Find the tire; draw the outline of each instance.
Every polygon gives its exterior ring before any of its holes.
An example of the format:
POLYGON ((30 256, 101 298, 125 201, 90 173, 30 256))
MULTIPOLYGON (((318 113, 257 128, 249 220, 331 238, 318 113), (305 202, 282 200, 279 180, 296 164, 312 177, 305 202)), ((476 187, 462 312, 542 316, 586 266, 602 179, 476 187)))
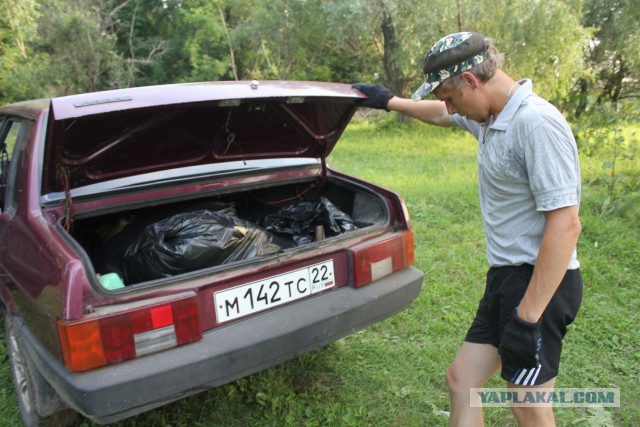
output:
POLYGON ((10 361, 14 385, 22 419, 26 427, 62 427, 70 425, 76 418, 78 414, 67 407, 56 393, 36 369, 16 329, 10 314, 5 313, 5 338, 7 345, 7 351, 10 361))

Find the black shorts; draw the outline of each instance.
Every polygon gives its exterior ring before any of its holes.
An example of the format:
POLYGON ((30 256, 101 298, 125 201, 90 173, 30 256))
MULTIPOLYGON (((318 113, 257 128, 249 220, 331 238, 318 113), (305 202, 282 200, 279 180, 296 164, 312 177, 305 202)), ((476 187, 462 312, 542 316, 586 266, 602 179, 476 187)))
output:
MULTIPOLYGON (((502 378, 512 383, 529 386, 544 383, 557 376, 559 367, 563 338, 566 333, 567 326, 573 322, 581 304, 583 287, 579 270, 568 270, 556 292, 542 315, 541 329, 542 343, 539 369, 530 372, 514 371, 507 372, 503 367, 501 374, 502 378)), ((464 340, 471 343, 490 344, 498 348, 501 340, 504 327, 511 320, 513 311, 520 303, 530 281, 534 267, 528 264, 520 266, 493 267, 488 270, 485 292, 481 300, 474 320, 464 340)))

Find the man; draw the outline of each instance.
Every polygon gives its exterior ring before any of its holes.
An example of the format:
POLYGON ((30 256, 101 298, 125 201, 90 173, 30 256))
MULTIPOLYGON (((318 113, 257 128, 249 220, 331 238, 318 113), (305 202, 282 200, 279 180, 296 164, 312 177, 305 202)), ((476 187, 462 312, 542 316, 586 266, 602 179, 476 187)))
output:
MULTIPOLYGON (((492 375, 500 369, 508 388, 553 388, 558 371, 562 342, 567 326, 575 318, 582 299, 582 286, 575 249, 581 229, 578 213, 580 194, 580 172, 576 144, 567 122, 553 106, 533 93, 531 80, 515 81, 502 70, 503 56, 493 46, 491 40, 476 33, 465 32, 448 35, 437 42, 423 60, 425 81, 410 100, 395 96, 382 85, 354 84, 356 88, 370 97, 359 102, 362 106, 397 111, 433 125, 446 126, 457 125, 472 133, 478 140, 478 179, 481 209, 486 239, 486 253, 489 264, 485 292, 463 343, 446 376, 451 398, 450 426, 474 426, 483 424, 482 408, 470 407, 470 388, 481 388, 492 375), (420 100, 432 92, 438 100, 420 100)), ((511 407, 519 426, 555 426, 552 407, 511 407)))

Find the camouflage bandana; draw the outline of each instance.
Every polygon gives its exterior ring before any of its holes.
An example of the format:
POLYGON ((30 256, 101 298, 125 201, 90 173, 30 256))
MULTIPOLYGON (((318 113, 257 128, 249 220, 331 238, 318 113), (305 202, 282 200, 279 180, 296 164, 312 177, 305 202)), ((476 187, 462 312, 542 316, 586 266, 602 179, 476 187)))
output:
POLYGON ((425 58, 423 64, 423 68, 425 81, 416 91, 412 96, 412 100, 416 101, 425 97, 440 85, 444 80, 458 75, 480 64, 489 58, 490 55, 486 49, 483 36, 477 33, 467 32, 461 32, 448 35, 439 40, 431 49, 425 58))

